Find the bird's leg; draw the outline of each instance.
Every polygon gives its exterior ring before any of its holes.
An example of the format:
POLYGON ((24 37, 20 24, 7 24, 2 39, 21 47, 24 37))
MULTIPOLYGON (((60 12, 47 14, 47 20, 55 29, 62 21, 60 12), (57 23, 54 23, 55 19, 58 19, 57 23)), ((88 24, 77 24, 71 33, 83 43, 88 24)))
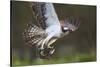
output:
POLYGON ((50 46, 58 39, 53 39, 49 41, 47 47, 49 48, 53 48, 53 46, 50 46))
POLYGON ((52 39, 48 41, 47 40, 47 45, 46 45, 48 49, 50 49, 49 53, 51 56, 54 52, 55 51, 54 46, 50 46, 58 39, 52 39))
POLYGON ((45 46, 46 39, 44 39, 41 43, 41 49, 40 47, 41 50, 44 49, 44 44, 45 46))
POLYGON ((41 44, 40 50, 40 54, 43 56, 45 56, 49 54, 50 51, 50 54, 54 54, 52 53, 55 51, 50 48, 52 47, 48 47, 48 44, 50 44, 49 45, 53 43, 48 43, 49 42, 49 41, 53 36, 50 35, 47 37, 38 44, 41 44), (52 50, 53 52, 51 52, 52 50))
MULTIPOLYGON (((43 42, 42 41, 41 49, 45 49, 44 48, 45 45, 48 49, 48 44, 49 40, 53 37, 53 35, 49 35, 49 36, 45 38, 43 42)), ((49 44, 50 44, 50 43, 49 42, 49 44)))

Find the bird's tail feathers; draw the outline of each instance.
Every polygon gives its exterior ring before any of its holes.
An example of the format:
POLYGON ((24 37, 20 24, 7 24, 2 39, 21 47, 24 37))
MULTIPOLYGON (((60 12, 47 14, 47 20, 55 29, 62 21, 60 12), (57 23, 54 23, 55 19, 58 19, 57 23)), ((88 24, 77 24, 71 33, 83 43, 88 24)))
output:
POLYGON ((45 35, 45 31, 37 26, 33 24, 28 24, 27 27, 24 32, 23 35, 24 40, 26 43, 27 44, 32 46, 36 44, 40 41, 42 40, 41 36, 45 35))

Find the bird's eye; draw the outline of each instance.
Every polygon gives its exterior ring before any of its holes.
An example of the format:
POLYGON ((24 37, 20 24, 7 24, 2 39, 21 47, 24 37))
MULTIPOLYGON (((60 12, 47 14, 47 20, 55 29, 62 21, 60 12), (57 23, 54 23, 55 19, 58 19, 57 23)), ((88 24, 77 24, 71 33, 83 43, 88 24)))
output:
POLYGON ((69 31, 68 30, 68 27, 62 27, 62 31, 65 32, 69 31))
POLYGON ((63 29, 67 31, 68 29, 68 27, 63 27, 63 29))
POLYGON ((62 31, 65 33, 66 32, 71 32, 73 30, 71 30, 67 27, 62 27, 62 31))

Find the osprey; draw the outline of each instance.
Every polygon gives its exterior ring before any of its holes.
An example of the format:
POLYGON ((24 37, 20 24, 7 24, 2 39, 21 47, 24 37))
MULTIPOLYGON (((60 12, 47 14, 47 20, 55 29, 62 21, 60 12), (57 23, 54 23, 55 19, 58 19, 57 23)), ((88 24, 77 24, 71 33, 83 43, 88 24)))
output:
POLYGON ((48 56, 51 56, 54 52, 55 50, 54 45, 52 45, 56 40, 68 34, 73 31, 77 30, 79 26, 79 18, 75 18, 71 16, 70 17, 66 17, 66 19, 64 20, 59 20, 56 12, 55 11, 54 7, 52 3, 36 2, 37 3, 32 3, 33 16, 35 17, 36 21, 37 24, 38 22, 38 26, 34 24, 34 22, 27 25, 27 27, 24 32, 23 35, 24 35, 24 39, 27 44, 32 46, 36 46, 39 51, 39 53, 40 57, 44 58, 48 56))

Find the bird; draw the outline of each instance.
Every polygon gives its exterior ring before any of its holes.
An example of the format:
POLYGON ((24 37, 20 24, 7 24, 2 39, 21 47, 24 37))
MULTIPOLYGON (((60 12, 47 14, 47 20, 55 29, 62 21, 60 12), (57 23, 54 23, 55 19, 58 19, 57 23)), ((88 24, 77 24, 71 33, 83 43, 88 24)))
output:
POLYGON ((39 51, 39 54, 41 58, 45 58, 54 54, 55 50, 54 45, 53 46, 54 42, 55 42, 60 38, 61 38, 67 35, 71 32, 76 31, 79 27, 80 23, 79 18, 78 18, 71 16, 67 17, 63 20, 59 20, 59 18, 58 17, 55 9, 53 3, 39 2, 33 2, 32 5, 32 12, 37 24, 38 25, 34 24, 34 22, 27 24, 27 28, 24 31, 23 35, 25 43, 26 43, 31 46, 36 46, 39 51))

